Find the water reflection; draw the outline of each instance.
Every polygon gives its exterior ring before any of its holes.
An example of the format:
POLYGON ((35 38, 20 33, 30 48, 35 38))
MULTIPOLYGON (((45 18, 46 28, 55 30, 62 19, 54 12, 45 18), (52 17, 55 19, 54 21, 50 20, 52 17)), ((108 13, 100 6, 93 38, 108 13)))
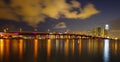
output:
POLYGON ((111 45, 113 45, 112 50, 113 48, 113 52, 116 56, 117 55, 118 49, 118 42, 116 41, 111 45))
POLYGON ((6 44, 5 47, 6 59, 7 61, 5 62, 8 62, 10 53, 10 40, 8 39, 6 39, 5 44, 6 44))
POLYGON ((116 41, 115 43, 115 55, 117 53, 118 47, 118 43, 116 41))
POLYGON ((22 43, 24 43, 23 39, 20 39, 19 42, 19 48, 18 46, 19 50, 19 57, 21 61, 23 57, 23 50, 24 44, 22 43))
POLYGON ((59 41, 60 40, 56 39, 56 54, 58 52, 59 48, 59 41))
POLYGON ((79 39, 78 42, 79 44, 78 45, 80 55, 82 52, 82 39, 79 39))
POLYGON ((2 59, 4 55, 4 40, 2 39, 0 39, 0 59, 2 59))
POLYGON ((104 41, 104 62, 108 62, 109 60, 109 40, 107 39, 105 40, 104 41))
POLYGON ((51 51, 51 40, 49 38, 47 41, 47 58, 50 59, 51 51))
POLYGON ((19 40, 20 39, 16 40, 18 39, 14 39, 10 42, 13 42, 11 43, 12 49, 12 53, 13 51, 14 55, 17 55, 19 50, 19 42, 18 44, 19 40))
POLYGON ((90 38, 88 41, 88 54, 92 53, 91 52, 92 46, 92 42, 90 38))
POLYGON ((74 44, 75 40, 73 38, 72 40, 72 55, 74 55, 74 44))
POLYGON ((119 58, 120 56, 120 42, 112 40, 108 40, 92 39, 0 39, 0 62, 47 62, 45 61, 50 62, 81 62, 110 62, 108 61, 113 60, 115 62, 118 60, 119 62, 120 60, 118 59, 116 59, 116 57, 119 58))
POLYGON ((96 38, 93 42, 93 46, 92 44, 93 48, 92 48, 95 55, 98 51, 98 49, 99 43, 98 45, 99 40, 97 39, 96 38))
POLYGON ((68 56, 69 48, 69 39, 66 39, 65 44, 65 56, 68 56))
POLYGON ((38 39, 34 39, 34 57, 37 58, 38 54, 38 39))

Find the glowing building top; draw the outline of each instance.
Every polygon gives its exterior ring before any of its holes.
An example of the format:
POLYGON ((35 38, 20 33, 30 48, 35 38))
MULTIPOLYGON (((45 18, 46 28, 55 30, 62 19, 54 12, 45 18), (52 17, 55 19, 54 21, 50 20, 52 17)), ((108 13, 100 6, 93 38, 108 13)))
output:
POLYGON ((105 30, 109 30, 109 25, 107 23, 105 26, 105 30))

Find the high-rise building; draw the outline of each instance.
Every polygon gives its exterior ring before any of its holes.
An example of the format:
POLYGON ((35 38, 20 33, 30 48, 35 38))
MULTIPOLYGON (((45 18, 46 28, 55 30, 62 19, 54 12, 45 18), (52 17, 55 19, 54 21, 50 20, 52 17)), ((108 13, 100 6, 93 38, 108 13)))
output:
POLYGON ((93 28, 92 31, 92 35, 95 36, 107 37, 108 33, 108 31, 107 30, 100 27, 95 27, 97 28, 93 28))
POLYGON ((102 32, 101 33, 102 29, 101 27, 95 27, 97 28, 93 28, 92 31, 92 35, 95 36, 101 36, 102 32))
POLYGON ((92 35, 95 36, 108 37, 109 37, 109 25, 107 24, 106 23, 105 28, 99 27, 93 28, 92 31, 92 35))
POLYGON ((107 23, 105 26, 105 37, 109 37, 109 25, 107 23))
POLYGON ((107 23, 105 26, 105 30, 109 30, 109 25, 107 23))

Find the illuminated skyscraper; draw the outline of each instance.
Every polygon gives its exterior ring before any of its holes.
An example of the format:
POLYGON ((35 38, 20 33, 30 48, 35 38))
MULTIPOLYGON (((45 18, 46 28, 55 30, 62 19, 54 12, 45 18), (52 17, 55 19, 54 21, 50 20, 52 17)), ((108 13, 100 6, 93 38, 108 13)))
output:
POLYGON ((109 25, 107 23, 105 26, 105 37, 109 37, 109 25))
POLYGON ((109 35, 108 36, 109 32, 109 25, 107 24, 106 23, 105 28, 99 27, 93 28, 92 31, 92 35, 95 36, 108 37, 109 35))
POLYGON ((105 26, 105 30, 109 30, 109 25, 107 23, 105 26))
POLYGON ((102 28, 100 27, 95 27, 97 28, 93 28, 92 31, 92 35, 95 36, 101 36, 102 34, 102 28))

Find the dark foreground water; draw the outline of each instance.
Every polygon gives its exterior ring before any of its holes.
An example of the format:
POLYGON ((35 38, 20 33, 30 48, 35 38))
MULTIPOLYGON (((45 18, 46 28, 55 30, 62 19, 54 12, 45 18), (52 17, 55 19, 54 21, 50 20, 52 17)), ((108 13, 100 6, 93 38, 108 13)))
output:
POLYGON ((21 39, 0 39, 0 62, 120 62, 120 43, 119 41, 111 40, 89 39, 58 39, 49 39, 45 40, 31 39, 27 40, 21 39))

